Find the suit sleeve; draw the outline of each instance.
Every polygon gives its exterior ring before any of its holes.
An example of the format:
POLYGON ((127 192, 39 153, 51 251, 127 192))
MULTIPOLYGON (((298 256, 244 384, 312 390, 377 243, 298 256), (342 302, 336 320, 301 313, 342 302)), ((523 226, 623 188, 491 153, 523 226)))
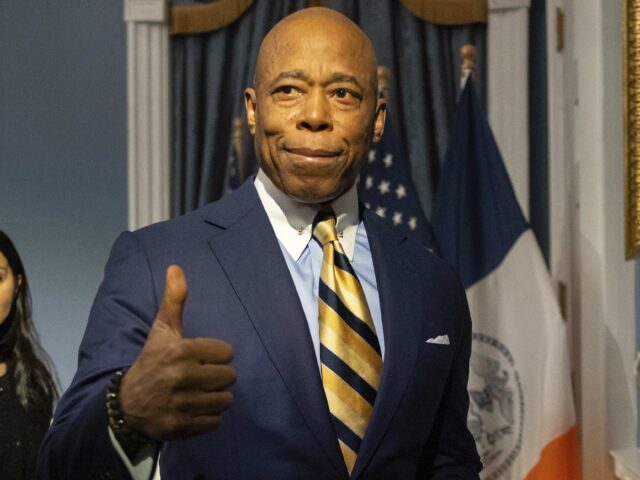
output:
POLYGON ((77 372, 70 387, 60 399, 52 424, 42 444, 39 457, 36 478, 69 480, 93 478, 98 479, 129 479, 130 475, 111 441, 108 431, 108 420, 105 405, 106 388, 110 377, 118 369, 132 364, 137 357, 144 343, 158 308, 158 301, 151 272, 144 251, 133 233, 124 232, 115 242, 105 269, 105 276, 94 301, 85 333, 80 348, 77 372))
POLYGON ((478 479, 482 467, 473 438, 467 427, 467 417, 469 405, 469 398, 467 388, 471 347, 471 321, 464 288, 456 281, 458 296, 456 307, 460 342, 456 346, 456 350, 451 371, 431 435, 423 451, 418 479, 478 479))

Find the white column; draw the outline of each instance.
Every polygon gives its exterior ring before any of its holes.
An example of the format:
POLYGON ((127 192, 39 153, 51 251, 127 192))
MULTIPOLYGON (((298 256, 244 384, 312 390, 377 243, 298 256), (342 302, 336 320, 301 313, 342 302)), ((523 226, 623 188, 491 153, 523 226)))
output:
POLYGON ((169 49, 168 0, 124 0, 124 19, 127 25, 128 129, 128 224, 130 229, 135 229, 170 217, 170 184, 169 79, 169 49))
POLYGON ((528 25, 530 0, 489 0, 488 39, 488 114, 490 123, 521 207, 526 217, 529 218, 529 154, 528 131, 528 25))
POLYGON ((572 250, 574 258, 573 306, 579 320, 579 420, 584 480, 598 480, 614 478, 614 466, 608 450, 624 451, 636 446, 637 425, 636 388, 634 373, 635 349, 634 263, 624 261, 623 213, 624 209, 623 182, 624 164, 622 86, 622 3, 608 0, 572 0, 565 2, 572 7, 567 17, 571 24, 572 45, 567 54, 567 64, 575 73, 567 87, 567 111, 572 123, 572 139, 573 227, 572 250))

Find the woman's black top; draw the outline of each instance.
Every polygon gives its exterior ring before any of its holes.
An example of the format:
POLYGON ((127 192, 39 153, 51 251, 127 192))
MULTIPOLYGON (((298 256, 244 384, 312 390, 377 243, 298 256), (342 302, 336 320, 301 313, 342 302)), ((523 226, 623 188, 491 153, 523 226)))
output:
POLYGON ((0 380, 0 480, 32 480, 34 477, 38 450, 41 442, 47 430, 48 425, 40 425, 34 424, 17 398, 13 382, 9 375, 4 375, 0 380))

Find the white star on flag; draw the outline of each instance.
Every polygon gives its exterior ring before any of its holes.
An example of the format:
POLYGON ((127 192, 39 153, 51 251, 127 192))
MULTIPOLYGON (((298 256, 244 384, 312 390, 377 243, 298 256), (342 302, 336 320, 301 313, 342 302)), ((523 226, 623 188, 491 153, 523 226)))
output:
POLYGON ((371 176, 367 176, 365 182, 365 187, 366 189, 370 189, 373 185, 373 177, 371 176))
POLYGON ((396 226, 402 223, 402 214, 403 213, 395 211, 397 212, 394 212, 392 219, 393 222, 396 226))
POLYGON ((378 207, 375 212, 377 215, 383 218, 385 218, 386 214, 386 208, 382 207, 378 207))
POLYGON ((407 196, 406 189, 401 183, 397 188, 396 187, 395 193, 398 199, 401 199, 407 196))
POLYGON ((376 151, 373 149, 372 148, 369 152, 368 157, 368 161, 369 163, 373 163, 375 161, 376 151))
POLYGON ((379 183, 378 190, 379 190, 381 195, 383 195, 389 192, 390 190, 390 182, 383 180, 379 183))
POLYGON ((415 230, 417 226, 417 218, 415 217, 411 217, 408 222, 407 221, 409 227, 411 230, 415 230))
POLYGON ((367 209, 371 209, 370 203, 369 202, 365 202, 365 206, 367 209))
POLYGON ((392 154, 388 154, 390 153, 386 154, 383 160, 383 162, 387 168, 391 167, 391 166, 393 163, 393 158, 392 154))

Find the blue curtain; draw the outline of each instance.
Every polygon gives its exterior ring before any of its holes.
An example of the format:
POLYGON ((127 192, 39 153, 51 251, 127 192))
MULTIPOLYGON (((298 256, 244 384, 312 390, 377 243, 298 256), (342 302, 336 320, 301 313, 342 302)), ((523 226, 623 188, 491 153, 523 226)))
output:
MULTIPOLYGON (((243 89, 252 84, 254 63, 262 38, 282 17, 307 6, 308 0, 258 0, 235 22, 225 28, 204 34, 176 35, 171 38, 172 72, 172 179, 171 206, 172 216, 187 212, 219 198, 224 191, 227 160, 232 151, 231 141, 233 116, 243 116, 243 89)), ((195 2, 174 0, 172 4, 186 4, 195 2)), ((252 153, 254 149, 250 145, 245 151, 252 153)))
MULTIPOLYGON (((243 116, 242 92, 244 87, 251 84, 253 67, 261 39, 278 20, 296 10, 308 6, 308 0, 257 0, 240 19, 223 29, 206 34, 173 36, 172 41, 173 83, 173 143, 172 214, 180 214, 219 198, 225 190, 228 160, 231 153, 231 127, 233 116, 243 116)), ((373 41, 380 64, 388 66, 392 72, 392 91, 389 108, 390 117, 410 164, 412 177, 425 213, 429 216, 447 143, 449 127, 454 111, 460 84, 460 66, 459 47, 467 42, 476 46, 478 57, 475 80, 483 97, 485 80, 486 25, 445 26, 435 25, 417 18, 396 0, 326 0, 325 5, 340 11, 360 25, 373 41)), ((249 137, 245 150, 249 155, 249 167, 255 167, 252 142, 249 137)))

